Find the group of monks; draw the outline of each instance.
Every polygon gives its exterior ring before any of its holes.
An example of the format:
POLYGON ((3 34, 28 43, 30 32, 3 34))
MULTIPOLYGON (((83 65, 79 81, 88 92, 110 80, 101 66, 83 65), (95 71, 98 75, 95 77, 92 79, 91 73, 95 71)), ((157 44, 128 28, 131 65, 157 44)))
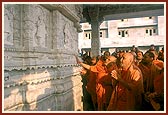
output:
POLYGON ((115 55, 111 55, 109 51, 105 51, 102 56, 93 57, 87 56, 83 57, 83 61, 80 61, 75 55, 77 63, 81 65, 83 68, 81 72, 82 77, 85 81, 83 89, 86 89, 84 96, 88 96, 84 103, 88 101, 89 106, 85 107, 84 106, 84 110, 89 111, 91 110, 96 111, 160 111, 164 110, 164 55, 162 50, 162 57, 158 59, 158 54, 161 52, 158 52, 154 49, 150 49, 144 53, 139 50, 135 51, 125 52, 116 52, 115 55))

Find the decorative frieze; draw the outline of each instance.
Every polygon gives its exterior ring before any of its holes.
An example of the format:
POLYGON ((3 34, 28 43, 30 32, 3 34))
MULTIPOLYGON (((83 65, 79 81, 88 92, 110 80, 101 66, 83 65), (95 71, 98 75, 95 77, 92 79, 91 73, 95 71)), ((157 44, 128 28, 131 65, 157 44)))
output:
MULTIPOLYGON (((73 97, 67 97, 66 95, 71 92, 73 92, 73 88, 77 87, 83 83, 79 82, 81 81, 81 77, 79 75, 77 76, 72 76, 68 78, 59 80, 57 79, 45 79, 48 81, 44 82, 37 81, 38 84, 32 84, 28 83, 25 81, 21 84, 17 86, 9 87, 5 87, 5 109, 8 109, 14 106, 17 106, 16 103, 19 105, 27 103, 30 106, 28 107, 34 106, 35 103, 36 105, 44 101, 47 101, 51 97, 55 95, 57 97, 61 96, 59 95, 65 96, 64 98, 69 100, 69 99, 73 97), (15 99, 12 101, 11 103, 11 99, 15 99), (72 81, 69 80, 72 79, 72 81), (45 99, 48 98, 47 100, 45 99), (81 84, 78 84, 79 83, 81 84)), ((59 104, 63 107, 64 107, 64 104, 59 104)), ((35 110, 38 108, 35 108, 31 110, 35 110)), ((76 95, 77 97, 79 96, 80 98, 80 95, 76 95)), ((61 103, 65 103, 63 102, 61 101, 61 103)), ((44 104, 47 106, 50 106, 48 105, 44 104)), ((79 105, 79 100, 78 103, 79 105)), ((43 106, 45 105, 40 105, 43 106)), ((76 91, 75 89, 74 91, 76 91)), ((53 101, 55 101, 54 99, 53 101)), ((44 109, 45 111, 45 108, 44 109)))

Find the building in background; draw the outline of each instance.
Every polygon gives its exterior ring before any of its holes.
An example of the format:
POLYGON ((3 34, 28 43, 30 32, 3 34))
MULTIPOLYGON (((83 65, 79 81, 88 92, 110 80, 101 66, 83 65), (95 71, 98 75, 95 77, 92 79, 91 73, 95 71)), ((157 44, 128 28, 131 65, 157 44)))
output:
MULTIPOLYGON (((149 46, 153 44, 154 44, 157 51, 164 47, 165 39, 165 29, 164 16, 154 16, 152 17, 130 18, 128 19, 114 20, 104 21, 100 26, 100 31, 99 36, 100 34, 101 48, 101 52, 107 51, 114 52, 116 49, 121 50, 130 50, 134 44, 139 50, 140 50, 144 52, 151 47, 149 46)), ((91 32, 91 25, 88 23, 81 23, 83 31, 82 33, 79 33, 79 48, 81 53, 83 54, 87 52, 89 56, 90 55, 91 47, 91 41, 92 37, 91 32)))

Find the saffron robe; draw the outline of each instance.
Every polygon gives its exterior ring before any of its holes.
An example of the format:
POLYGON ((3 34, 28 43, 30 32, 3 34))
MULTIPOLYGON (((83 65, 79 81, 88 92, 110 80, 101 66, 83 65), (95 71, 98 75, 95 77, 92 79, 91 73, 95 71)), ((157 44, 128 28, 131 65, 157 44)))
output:
POLYGON ((141 106, 142 99, 143 87, 143 79, 142 74, 138 67, 137 66, 133 66, 126 71, 121 71, 121 76, 124 81, 127 82, 130 87, 130 90, 125 87, 118 81, 118 82, 115 87, 115 88, 112 93, 111 99, 109 105, 107 109, 109 111, 128 111, 139 110, 141 106))
POLYGON ((113 89, 111 81, 112 79, 109 73, 108 69, 111 67, 113 68, 114 67, 110 66, 107 67, 102 60, 99 60, 95 66, 91 66, 90 71, 97 73, 96 84, 96 89, 97 99, 98 107, 98 111, 105 111, 107 108, 111 97, 112 89, 113 89))

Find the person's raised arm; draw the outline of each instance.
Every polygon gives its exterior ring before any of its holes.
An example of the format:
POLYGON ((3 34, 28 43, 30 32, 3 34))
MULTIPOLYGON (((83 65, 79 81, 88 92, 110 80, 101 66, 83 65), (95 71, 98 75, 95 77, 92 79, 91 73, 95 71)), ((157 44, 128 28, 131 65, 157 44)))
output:
POLYGON ((78 65, 79 64, 86 69, 90 70, 88 69, 90 69, 90 65, 88 65, 84 63, 81 62, 75 54, 76 61, 78 65))

